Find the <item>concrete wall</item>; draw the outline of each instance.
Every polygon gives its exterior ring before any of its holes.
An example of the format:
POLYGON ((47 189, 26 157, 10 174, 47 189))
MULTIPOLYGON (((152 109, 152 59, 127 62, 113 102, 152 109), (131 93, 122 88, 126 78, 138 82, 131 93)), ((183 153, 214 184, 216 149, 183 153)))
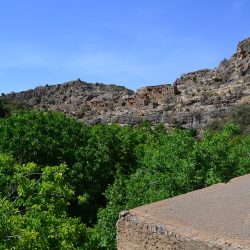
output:
MULTIPOLYGON (((218 250, 223 248, 217 243, 204 240, 193 237, 193 238, 188 236, 186 237, 176 228, 171 226, 167 227, 159 222, 150 220, 128 213, 124 216, 121 216, 117 224, 117 244, 118 250, 184 250, 218 250)), ((228 246, 224 245, 223 249, 235 249, 228 246)))
POLYGON ((228 184, 217 184, 210 187, 192 192, 172 198, 133 209, 129 211, 122 212, 117 223, 117 244, 118 250, 171 250, 241 250, 250 249, 250 174, 233 179, 228 184))

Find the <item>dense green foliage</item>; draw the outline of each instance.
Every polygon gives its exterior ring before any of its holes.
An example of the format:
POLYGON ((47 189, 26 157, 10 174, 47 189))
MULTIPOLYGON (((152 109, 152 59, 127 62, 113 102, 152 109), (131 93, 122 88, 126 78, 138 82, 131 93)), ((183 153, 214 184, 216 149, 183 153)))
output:
POLYGON ((12 247, 15 249, 94 249, 90 240, 86 240, 88 238, 89 231, 84 224, 82 224, 78 218, 72 218, 68 216, 68 208, 70 201, 74 196, 74 188, 69 185, 65 180, 67 170, 67 166, 63 164, 55 167, 45 167, 41 170, 36 164, 30 163, 21 165, 15 164, 11 157, 4 155, 0 155, 1 190, 0 203, 0 216, 1 220, 0 231, 0 249, 7 249, 12 247))
POLYGON ((115 225, 120 211, 181 194, 219 182, 226 182, 236 176, 250 173, 250 134, 242 134, 242 127, 230 124, 225 125, 223 129, 218 131, 205 131, 202 139, 196 140, 193 131, 176 129, 167 133, 163 126, 152 127, 148 124, 143 124, 135 128, 128 126, 122 127, 115 125, 98 125, 90 127, 59 113, 30 111, 15 113, 0 120, 0 248, 2 249, 115 249, 115 225))
POLYGON ((123 129, 118 126, 105 126, 101 125, 90 128, 83 124, 60 113, 44 112, 14 113, 11 117, 0 120, 0 132, 1 136, 0 147, 0 151, 11 154, 18 163, 22 163, 35 162, 41 168, 47 165, 58 165, 64 162, 70 167, 67 172, 67 180, 76 190, 76 199, 72 200, 70 208, 70 212, 72 216, 80 216, 84 222, 91 225, 96 219, 96 214, 99 207, 105 205, 105 200, 103 194, 109 184, 113 182, 115 174, 119 168, 120 172, 130 173, 136 165, 135 153, 134 152, 138 139, 135 131, 128 127, 123 129), (77 197, 84 197, 85 202, 79 205, 77 197), (81 213, 83 209, 87 213, 81 213))
POLYGON ((31 109, 29 105, 25 103, 11 100, 6 97, 2 97, 2 99, 0 99, 0 118, 2 118, 10 115, 11 113, 23 110, 29 110, 31 109))
POLYGON ((189 131, 176 130, 170 133, 162 133, 160 137, 155 138, 149 137, 144 146, 144 154, 139 160, 139 167, 136 172, 129 176, 119 175, 112 186, 105 192, 108 203, 106 208, 99 211, 99 218, 97 227, 100 235, 101 245, 107 247, 107 249, 113 249, 115 245, 115 222, 117 221, 119 211, 126 210, 145 204, 164 199, 181 194, 219 182, 226 182, 236 176, 242 175, 250 172, 250 136, 244 137, 239 135, 239 127, 232 125, 227 125, 224 130, 216 133, 207 132, 202 140, 198 141, 194 139, 189 131))
POLYGON ((220 130, 224 127, 226 123, 230 123, 237 124, 240 126, 241 133, 248 134, 249 134, 250 130, 250 104, 245 104, 241 105, 233 106, 230 110, 230 111, 224 118, 220 119, 216 119, 210 122, 209 126, 209 129, 216 130, 220 130))

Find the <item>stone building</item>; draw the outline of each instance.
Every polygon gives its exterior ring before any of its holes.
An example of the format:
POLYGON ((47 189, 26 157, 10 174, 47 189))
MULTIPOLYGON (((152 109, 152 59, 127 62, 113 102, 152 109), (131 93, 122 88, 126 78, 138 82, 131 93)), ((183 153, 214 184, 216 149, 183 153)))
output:
POLYGON ((111 101, 106 100, 102 98, 94 97, 96 98, 94 98, 91 100, 87 102, 87 106, 93 109, 99 109, 107 107, 105 108, 107 108, 112 106, 113 102, 111 101))
POLYGON ((96 97, 86 103, 89 108, 96 109, 100 109, 112 107, 119 108, 124 108, 131 109, 142 108, 151 104, 155 107, 165 101, 168 96, 172 96, 177 94, 177 85, 173 86, 169 84, 161 84, 163 85, 150 86, 144 87, 138 90, 135 94, 129 95, 128 94, 121 97, 120 100, 116 101, 112 100, 107 100, 106 98, 102 97, 96 97))
MULTIPOLYGON (((144 101, 153 99, 159 104, 161 103, 169 96, 177 95, 178 91, 177 90, 177 86, 175 85, 173 86, 169 84, 164 84, 160 85, 150 86, 144 87, 142 88, 137 91, 137 95, 140 97, 138 98, 144 101)), ((148 101, 145 103, 147 103, 146 106, 148 103, 148 101)))
POLYGON ((120 106, 125 107, 134 108, 132 107, 136 108, 137 106, 137 100, 136 95, 126 95, 121 98, 120 106))

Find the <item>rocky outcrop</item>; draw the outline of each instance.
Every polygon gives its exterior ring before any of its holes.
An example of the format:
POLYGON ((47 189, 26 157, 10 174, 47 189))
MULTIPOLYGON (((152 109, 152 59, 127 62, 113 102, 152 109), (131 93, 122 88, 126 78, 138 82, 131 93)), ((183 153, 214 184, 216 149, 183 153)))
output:
POLYGON ((1 98, 8 98, 17 101, 22 101, 27 103, 35 108, 39 108, 52 110, 64 112, 69 115, 74 116, 80 119, 84 116, 86 111, 90 115, 96 114, 92 112, 90 106, 88 105, 90 101, 95 101, 99 102, 102 100, 109 101, 113 103, 118 102, 122 96, 127 95, 133 95, 134 91, 125 88, 125 87, 114 85, 108 85, 100 83, 92 84, 84 82, 79 79, 77 80, 56 85, 52 85, 40 86, 34 89, 29 90, 2 96, 1 98))
POLYGON ((185 74, 180 77, 171 85, 166 84, 154 86, 150 86, 143 88, 136 92, 120 86, 100 84, 90 84, 79 80, 57 85, 38 87, 32 90, 25 91, 18 93, 14 93, 0 97, 25 102, 36 108, 40 108, 65 112, 65 113, 89 124, 104 123, 135 124, 144 121, 150 121, 154 123, 163 122, 168 128, 177 125, 187 128, 200 128, 206 126, 208 122, 215 118, 224 116, 232 106, 240 104, 250 104, 250 38, 239 43, 236 53, 229 59, 224 59, 216 69, 205 69, 185 74))
MULTIPOLYGON (((207 69, 189 73, 183 75, 173 83, 178 86, 178 90, 182 93, 179 102, 178 111, 182 113, 185 111, 189 112, 195 122, 191 127, 199 126, 207 123, 211 119, 223 116, 231 106, 239 104, 250 104, 250 38, 249 38, 239 43, 237 51, 229 60, 224 59, 217 68, 211 70, 207 69), (201 114, 201 121, 197 120, 192 114, 201 114)), ((190 126, 192 123, 188 122, 190 126)))

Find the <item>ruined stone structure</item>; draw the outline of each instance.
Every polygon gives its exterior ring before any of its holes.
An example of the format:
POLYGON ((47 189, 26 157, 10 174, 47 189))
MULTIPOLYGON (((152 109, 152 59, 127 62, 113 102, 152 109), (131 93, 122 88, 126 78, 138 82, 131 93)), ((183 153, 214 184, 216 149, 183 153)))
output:
POLYGON ((172 86, 171 84, 163 84, 161 85, 149 86, 141 88, 135 93, 131 95, 126 95, 122 96, 118 102, 115 102, 111 99, 106 99, 101 96, 99 97, 94 98, 91 100, 87 102, 87 107, 91 108, 92 109, 100 109, 113 107, 118 108, 124 108, 133 109, 142 108, 148 106, 150 103, 152 107, 155 107, 161 104, 165 101, 167 97, 176 95, 178 94, 177 85, 172 86))
POLYGON ((168 96, 178 95, 177 86, 178 85, 165 84, 164 85, 160 85, 150 86, 144 87, 138 90, 137 94, 141 97, 155 98, 158 101, 162 102, 168 96))
POLYGON ((104 98, 100 97, 96 97, 92 99, 93 100, 87 102, 86 107, 88 107, 92 109, 97 109, 108 108, 113 106, 113 101, 111 100, 105 100, 104 98))

